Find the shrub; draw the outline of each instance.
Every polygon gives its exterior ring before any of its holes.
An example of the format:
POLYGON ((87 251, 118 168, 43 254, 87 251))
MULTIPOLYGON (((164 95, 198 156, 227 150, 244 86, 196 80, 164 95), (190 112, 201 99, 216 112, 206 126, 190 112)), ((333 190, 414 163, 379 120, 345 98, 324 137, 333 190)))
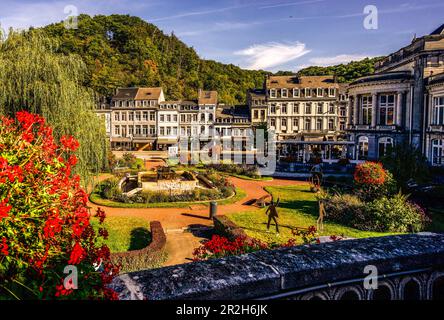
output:
POLYGON ((369 204, 368 210, 372 217, 372 224, 374 229, 378 231, 405 232, 418 232, 424 229, 426 225, 430 222, 422 209, 417 205, 407 201, 407 196, 399 193, 394 196, 389 198, 387 197, 383 197, 375 200, 369 204))
MULTIPOLYGON (((90 223, 90 216, 87 204, 88 196, 80 186, 80 177, 71 173, 77 161, 74 152, 80 144, 72 137, 62 136, 59 145, 55 143, 51 128, 46 125, 42 117, 25 112, 17 112, 17 121, 2 116, 0 123, 0 299, 43 299, 66 298, 70 299, 105 298, 116 298, 115 292, 105 287, 119 270, 111 263, 109 249, 106 245, 98 246, 98 239, 107 237, 106 229, 100 227, 97 235, 90 223), (64 268, 68 265, 75 265, 78 271, 79 285, 77 290, 64 286, 64 268), (95 271, 94 265, 102 262, 102 271, 95 271)), ((104 212, 99 209, 96 214, 102 224, 105 217, 104 212)))
POLYGON ((355 193, 362 199, 366 201, 371 201, 379 197, 392 195, 396 190, 396 184, 390 172, 386 171, 380 163, 370 162, 366 162, 356 166, 354 176, 355 193))
POLYGON ((109 200, 116 198, 119 194, 120 196, 121 192, 118 186, 119 180, 116 178, 110 178, 101 182, 96 188, 96 192, 100 194, 101 197, 107 199, 111 199, 109 200))
POLYGON ((358 197, 354 195, 346 194, 339 194, 333 196, 325 201, 326 218, 333 221, 337 222, 341 224, 348 225, 354 227, 358 229, 364 230, 368 229, 368 222, 366 218, 366 210, 365 203, 358 197))

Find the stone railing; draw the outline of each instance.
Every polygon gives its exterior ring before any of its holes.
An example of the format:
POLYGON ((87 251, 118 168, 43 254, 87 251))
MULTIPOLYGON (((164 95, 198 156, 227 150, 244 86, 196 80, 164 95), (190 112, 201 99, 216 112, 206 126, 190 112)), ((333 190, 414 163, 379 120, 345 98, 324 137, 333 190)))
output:
POLYGON ((249 254, 132 273, 117 277, 111 287, 118 292, 121 299, 150 299, 155 300, 176 299, 193 299, 197 300, 232 299, 356 299, 368 300, 373 299, 421 299, 444 298, 444 234, 423 233, 397 236, 350 240, 306 246, 300 246, 268 251, 267 250, 249 254), (378 274, 378 286, 376 290, 364 286, 364 280, 368 275, 363 271, 370 266, 376 266, 378 274))

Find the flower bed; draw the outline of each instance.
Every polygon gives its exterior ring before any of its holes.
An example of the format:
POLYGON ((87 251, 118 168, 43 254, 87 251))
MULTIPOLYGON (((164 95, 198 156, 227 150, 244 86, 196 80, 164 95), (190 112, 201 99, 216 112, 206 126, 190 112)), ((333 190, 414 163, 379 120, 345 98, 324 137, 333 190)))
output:
POLYGON ((117 265, 119 265, 122 272, 129 272, 158 267, 165 261, 166 255, 165 251, 164 251, 166 243, 166 236, 160 222, 156 221, 150 222, 151 238, 152 236, 151 242, 148 246, 142 249, 111 254, 111 260, 117 265))

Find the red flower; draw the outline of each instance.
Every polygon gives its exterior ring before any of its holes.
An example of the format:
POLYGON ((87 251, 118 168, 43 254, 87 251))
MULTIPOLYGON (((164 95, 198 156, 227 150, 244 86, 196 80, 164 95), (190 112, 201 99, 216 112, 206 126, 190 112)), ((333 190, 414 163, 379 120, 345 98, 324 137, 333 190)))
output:
POLYGON ((7 206, 8 201, 9 200, 5 199, 0 202, 0 221, 4 218, 5 218, 9 217, 8 213, 12 208, 12 206, 8 205, 7 206))
POLYGON ((84 259, 85 251, 78 242, 76 242, 71 252, 69 261, 68 262, 69 264, 73 264, 74 265, 78 264, 84 259))
POLYGON ((79 142, 71 136, 62 136, 60 140, 60 141, 64 148, 68 150, 75 151, 79 146, 79 142))
POLYGON ((3 256, 8 256, 9 254, 8 248, 9 248, 6 242, 7 242, 6 238, 4 236, 2 239, 2 244, 0 246, 1 249, 0 252, 3 256))

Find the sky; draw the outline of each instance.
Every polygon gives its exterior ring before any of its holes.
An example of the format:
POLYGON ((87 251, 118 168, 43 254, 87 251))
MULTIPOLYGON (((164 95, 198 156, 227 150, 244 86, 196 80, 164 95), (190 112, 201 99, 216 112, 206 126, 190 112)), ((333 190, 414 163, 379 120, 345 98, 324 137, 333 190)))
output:
POLYGON ((84 13, 91 15, 104 14, 128 14, 138 16, 147 21, 156 25, 167 34, 172 32, 186 44, 193 47, 202 58, 214 60, 225 63, 231 63, 247 69, 261 69, 274 72, 281 70, 295 71, 311 65, 327 66, 391 53, 410 43, 415 34, 419 37, 430 33, 444 23, 444 1, 439 0, 256 0, 102 0, 1 0, 0 27, 7 31, 10 27, 24 29, 32 26, 37 27, 64 20, 68 15, 84 13))

